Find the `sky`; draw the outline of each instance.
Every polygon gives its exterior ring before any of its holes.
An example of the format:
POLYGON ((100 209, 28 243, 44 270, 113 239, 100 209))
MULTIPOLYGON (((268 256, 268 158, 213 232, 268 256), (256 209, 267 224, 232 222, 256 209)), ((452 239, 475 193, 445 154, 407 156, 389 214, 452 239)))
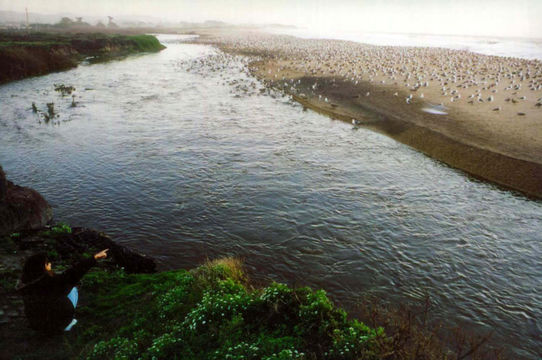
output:
POLYGON ((124 17, 129 16, 162 18, 167 21, 181 21, 198 22, 208 20, 218 20, 239 24, 244 23, 262 24, 276 23, 307 28, 320 31, 351 31, 464 35, 487 36, 524 37, 542 38, 542 0, 362 0, 153 0, 0 0, 0 11, 22 11, 28 6, 30 12, 46 14, 69 13, 75 16, 110 16, 124 17))

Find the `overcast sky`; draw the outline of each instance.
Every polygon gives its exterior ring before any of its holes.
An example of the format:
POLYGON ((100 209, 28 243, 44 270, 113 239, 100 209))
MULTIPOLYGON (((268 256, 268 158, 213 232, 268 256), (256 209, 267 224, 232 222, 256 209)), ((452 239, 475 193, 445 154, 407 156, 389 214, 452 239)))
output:
POLYGON ((21 11, 27 6, 30 12, 47 14, 62 13, 70 13, 81 16, 152 16, 170 21, 190 21, 219 20, 235 23, 275 23, 288 24, 320 30, 353 30, 377 32, 394 32, 532 37, 542 38, 542 0, 372 0, 229 0, 0 0, 0 10, 21 11))

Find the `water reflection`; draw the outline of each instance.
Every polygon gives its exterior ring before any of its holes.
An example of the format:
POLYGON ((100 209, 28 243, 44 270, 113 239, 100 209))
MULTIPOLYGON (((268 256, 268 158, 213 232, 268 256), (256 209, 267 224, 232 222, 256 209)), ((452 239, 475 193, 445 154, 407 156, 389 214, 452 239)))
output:
POLYGON ((267 94, 246 72, 244 59, 226 59, 212 48, 171 41, 162 53, 133 57, 126 60, 80 67, 74 70, 16 82, 0 87, 0 161, 12 181, 34 187, 52 203, 57 220, 104 230, 125 244, 157 256, 162 268, 190 267, 208 257, 229 255, 242 256, 250 269, 264 278, 325 288, 344 305, 351 306, 362 292, 377 294, 393 301, 407 301, 431 293, 439 316, 451 323, 467 323, 473 327, 496 330, 496 340, 515 346, 516 355, 535 359, 542 344, 540 337, 542 313, 542 272, 540 240, 542 204, 469 178, 383 136, 311 113, 278 94, 267 94), (59 113, 59 126, 39 124, 30 107, 32 101, 42 105, 53 100, 59 113), (55 82, 76 86, 79 106, 73 108, 52 89, 55 82))

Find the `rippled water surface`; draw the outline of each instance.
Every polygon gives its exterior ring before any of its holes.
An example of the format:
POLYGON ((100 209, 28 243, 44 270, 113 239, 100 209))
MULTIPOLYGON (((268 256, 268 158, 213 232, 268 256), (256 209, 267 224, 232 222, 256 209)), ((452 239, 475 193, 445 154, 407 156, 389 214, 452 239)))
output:
POLYGON ((326 288, 335 299, 352 310, 361 293, 373 293, 393 302, 409 302, 430 294, 435 304, 435 315, 451 324, 462 324, 477 330, 495 330, 494 339, 512 347, 516 357, 533 358, 541 357, 542 335, 542 204, 474 180, 384 136, 312 113, 278 95, 261 93, 261 85, 244 73, 243 59, 222 61, 219 52, 209 47, 175 42, 171 37, 162 37, 169 49, 157 54, 150 54, 20 81, 0 86, 0 161, 12 182, 36 188, 53 204, 56 220, 101 229, 124 244, 156 256, 162 268, 192 267, 207 258, 231 255, 242 257, 255 277, 326 288), (53 90, 54 82, 76 86, 78 106, 71 108, 69 97, 63 98, 53 90), (54 102, 59 116, 47 124, 31 111, 31 102, 44 111, 48 102, 54 102))

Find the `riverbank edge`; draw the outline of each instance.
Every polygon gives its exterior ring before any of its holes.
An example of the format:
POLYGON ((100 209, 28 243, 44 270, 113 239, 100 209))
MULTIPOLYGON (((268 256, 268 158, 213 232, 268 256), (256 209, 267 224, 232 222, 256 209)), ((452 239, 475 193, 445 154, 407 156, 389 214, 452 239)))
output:
POLYGON ((295 94, 289 94, 296 101, 305 107, 323 115, 350 123, 354 119, 360 121, 359 126, 365 127, 389 137, 453 168, 460 170, 477 179, 490 182, 508 190, 520 192, 526 197, 538 200, 542 200, 542 165, 524 160, 511 157, 479 147, 466 144, 435 131, 391 116, 377 109, 372 115, 368 110, 351 113, 343 110, 327 109, 320 105, 316 98, 309 98, 305 99, 295 94))
MULTIPOLYGON (((447 348, 437 335, 441 328, 440 324, 431 325, 427 318, 413 317, 402 308, 392 312, 376 303, 364 303, 368 325, 351 318, 328 298, 325 291, 276 283, 254 286, 249 279, 240 260, 233 258, 223 258, 205 262, 190 270, 178 269, 157 272, 154 259, 118 244, 104 233, 85 228, 73 228, 66 224, 59 223, 38 228, 19 228, 16 233, 0 235, 0 337, 3 345, 0 349, 0 358, 20 359, 67 358, 105 359, 110 358, 170 358, 177 356, 188 359, 215 358, 245 359, 250 355, 272 360, 287 359, 352 359, 357 358, 380 359, 396 352, 407 354, 441 354, 440 359, 455 353, 447 348), (24 260, 38 252, 46 252, 56 272, 62 272, 78 261, 106 248, 110 249, 108 259, 100 261, 82 280, 76 317, 82 323, 70 332, 55 336, 39 334, 30 330, 25 317, 23 300, 18 290, 24 260)), ((480 355, 479 346, 488 340, 486 336, 467 344, 462 336, 458 354, 471 349, 480 355)), ((480 359, 495 358, 482 351, 480 359)))
MULTIPOLYGON (((303 86, 297 94, 280 87, 275 81, 270 81, 261 75, 259 69, 266 64, 256 61, 252 63, 253 71, 257 78, 273 88, 279 88, 303 106, 323 115, 350 123, 355 119, 358 126, 367 128, 387 136, 453 168, 463 171, 477 179, 487 181, 509 190, 517 191, 532 199, 542 199, 542 164, 516 158, 476 146, 464 143, 436 131, 405 120, 392 111, 376 106, 368 101, 361 103, 357 101, 350 101, 344 96, 337 97, 335 92, 330 89, 324 92, 329 99, 329 103, 324 103, 316 97, 300 96, 303 86)), ((330 78, 316 77, 304 77, 300 79, 307 89, 309 83, 330 81, 330 78)), ((341 83, 339 79, 332 78, 334 83, 341 83)))
POLYGON ((20 35, 13 41, 7 41, 10 37, 4 38, 0 42, 0 67, 3 71, 0 75, 0 85, 11 82, 31 77, 44 75, 54 72, 63 71, 75 68, 84 61, 90 59, 91 63, 120 59, 130 55, 149 52, 158 52, 166 48, 154 35, 108 35, 96 33, 82 34, 59 34, 45 34, 45 39, 39 36, 43 34, 20 35))
POLYGON ((322 290, 313 290, 307 287, 291 288, 286 285, 274 283, 255 288, 249 282, 241 262, 233 257, 207 261, 190 270, 178 269, 156 272, 154 260, 117 244, 105 234, 86 228, 72 228, 66 224, 59 223, 42 229, 26 230, 0 238, 1 277, 0 288, 0 336, 3 345, 0 351, 0 358, 19 359, 39 359, 46 358, 65 359, 146 358, 220 359, 224 358, 241 359, 248 355, 272 360, 287 359, 306 359, 304 353, 315 359, 323 359, 332 354, 340 357, 339 352, 347 351, 353 355, 376 360, 376 354, 391 346, 382 328, 371 328, 356 320, 348 319, 346 312, 333 304, 322 290), (71 332, 60 334, 40 334, 29 329, 25 316, 21 294, 17 292, 23 261, 36 252, 46 252, 56 272, 62 272, 78 261, 91 256, 104 248, 110 248, 108 259, 99 261, 82 280, 79 286, 79 301, 76 314, 79 324, 71 332))
MULTIPOLYGON (((390 89, 361 81, 357 86, 336 77, 326 77, 308 76, 291 69, 284 69, 282 74, 290 72, 296 74, 280 80, 269 78, 264 69, 270 64, 281 58, 281 54, 270 52, 255 52, 250 49, 232 48, 215 41, 212 33, 200 33, 194 43, 210 44, 206 40, 212 39, 210 43, 223 52, 252 58, 249 68, 253 76, 264 83, 266 87, 279 90, 306 108, 326 116, 352 124, 354 119, 357 126, 367 128, 387 136, 451 167, 462 171, 476 179, 488 182, 507 190, 517 192, 533 200, 542 200, 542 164, 517 158, 456 139, 417 123, 406 120, 400 113, 400 108, 380 106, 369 99, 362 99, 352 94, 364 93, 370 89, 375 93, 384 93, 390 89), (315 96, 306 96, 312 92, 308 88, 318 81, 321 95, 329 98, 327 103, 315 96), (283 84, 293 80, 300 81, 295 92, 283 84), (322 86, 322 84, 333 82, 334 88, 322 86)), ((421 108, 417 106, 419 116, 423 116, 421 108)))
POLYGON ((286 285, 273 283, 257 288, 250 283, 240 260, 229 258, 207 261, 191 270, 179 269, 157 272, 155 259, 118 244, 104 233, 85 228, 74 228, 64 223, 48 224, 52 219, 48 217, 43 222, 26 221, 52 212, 46 200, 33 189, 17 186, 7 180, 0 165, 0 206, 6 207, 6 213, 22 211, 22 220, 3 224, 0 235, 0 358, 12 359, 75 358, 95 359, 124 358, 243 359, 247 356, 270 360, 291 359, 323 359, 330 355, 340 358, 344 351, 357 357, 376 359, 375 353, 386 352, 391 345, 382 328, 371 328, 354 319, 348 319, 346 312, 332 303, 323 290, 313 290, 307 287, 291 288, 286 285), (107 259, 99 261, 80 282, 76 317, 81 324, 68 333, 44 334, 32 331, 25 316, 21 279, 24 262, 33 254, 45 252, 55 272, 59 273, 104 249, 109 249, 107 259), (21 196, 14 196, 23 190, 36 195, 20 203, 21 196))

